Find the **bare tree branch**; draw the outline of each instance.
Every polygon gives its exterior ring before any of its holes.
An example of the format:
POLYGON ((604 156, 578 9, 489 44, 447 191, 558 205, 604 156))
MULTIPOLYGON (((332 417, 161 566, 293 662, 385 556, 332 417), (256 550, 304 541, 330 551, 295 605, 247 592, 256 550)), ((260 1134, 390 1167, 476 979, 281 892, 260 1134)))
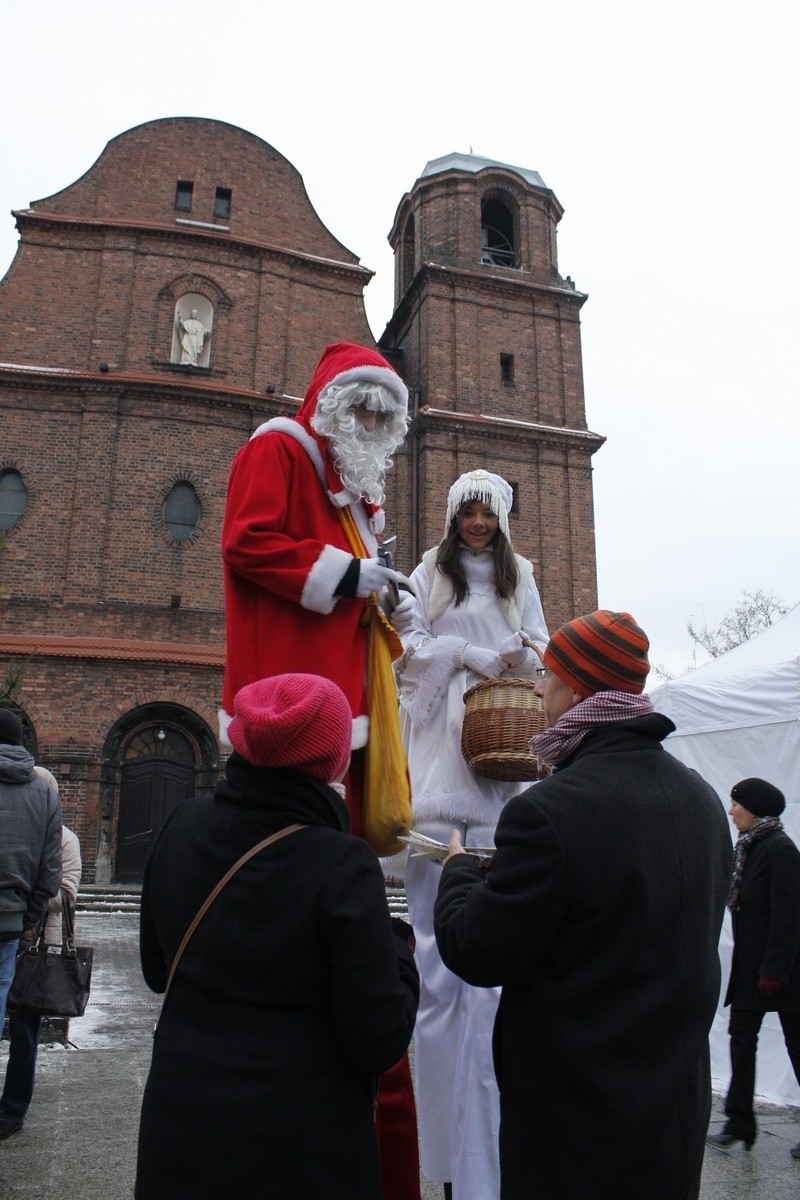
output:
POLYGON ((754 591, 744 591, 742 600, 725 614, 717 626, 709 628, 705 622, 702 627, 695 626, 691 619, 687 623, 687 631, 693 642, 706 650, 711 657, 716 658, 760 633, 789 611, 790 606, 781 601, 773 592, 761 588, 754 591))

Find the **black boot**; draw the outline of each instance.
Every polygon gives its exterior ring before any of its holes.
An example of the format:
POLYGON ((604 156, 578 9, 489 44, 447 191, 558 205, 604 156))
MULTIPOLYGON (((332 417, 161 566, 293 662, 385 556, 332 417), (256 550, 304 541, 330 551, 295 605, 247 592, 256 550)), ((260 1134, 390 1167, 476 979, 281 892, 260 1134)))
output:
POLYGON ((739 1142, 743 1142, 746 1151, 750 1151, 754 1143, 755 1137, 745 1137, 730 1130, 727 1125, 717 1134, 709 1134, 706 1138, 706 1143, 720 1149, 730 1148, 739 1142))

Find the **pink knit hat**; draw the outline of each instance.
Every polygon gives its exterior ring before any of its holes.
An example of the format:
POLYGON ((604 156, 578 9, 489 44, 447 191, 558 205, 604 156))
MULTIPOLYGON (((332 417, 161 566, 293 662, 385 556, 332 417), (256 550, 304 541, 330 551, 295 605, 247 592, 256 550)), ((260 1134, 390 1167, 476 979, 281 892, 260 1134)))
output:
POLYGON ((352 736, 352 715, 348 701, 339 687, 328 679, 316 675, 292 673, 265 678, 242 688, 234 697, 234 714, 228 729, 228 738, 234 749, 252 764, 265 768, 290 768, 329 783, 340 778, 349 761, 352 736))

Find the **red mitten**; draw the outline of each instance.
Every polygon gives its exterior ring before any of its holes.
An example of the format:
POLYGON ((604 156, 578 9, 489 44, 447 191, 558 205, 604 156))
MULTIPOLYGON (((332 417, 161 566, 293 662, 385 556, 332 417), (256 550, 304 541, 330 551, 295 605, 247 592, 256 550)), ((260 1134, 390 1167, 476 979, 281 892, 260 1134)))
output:
POLYGON ((782 984, 778 981, 772 979, 768 977, 759 976, 758 987, 761 993, 768 997, 773 997, 778 995, 782 988, 782 984))

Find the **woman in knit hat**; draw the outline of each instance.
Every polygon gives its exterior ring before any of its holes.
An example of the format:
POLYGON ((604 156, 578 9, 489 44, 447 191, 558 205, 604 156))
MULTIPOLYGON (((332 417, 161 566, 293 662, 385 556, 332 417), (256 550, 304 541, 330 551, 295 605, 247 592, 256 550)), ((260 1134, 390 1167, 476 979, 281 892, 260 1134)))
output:
MULTIPOLYGON (((534 677, 541 658, 522 639, 545 645, 548 635, 531 563, 513 552, 508 533, 513 490, 503 477, 480 469, 463 474, 449 490, 443 542, 426 552, 411 578, 413 595, 405 593, 391 618, 406 648, 398 666, 402 718, 410 771, 415 831, 444 842, 455 825, 467 846, 491 846, 497 819, 506 801, 527 785, 483 778, 470 771, 459 750, 466 690, 489 677, 534 677)), ((495 1200, 499 1195, 498 1137, 499 1101, 491 1059, 491 1033, 500 990, 471 988, 443 967, 433 935, 433 906, 441 870, 436 863, 411 855, 404 874, 409 910, 416 934, 422 996, 415 1034, 416 1085, 423 1175, 446 1183, 457 1200, 495 1200)))
POLYGON ((141 956, 145 980, 154 991, 164 992, 170 967, 187 928, 217 883, 241 856, 265 838, 294 824, 301 827, 260 851, 233 875, 204 915, 180 959, 159 1021, 142 1109, 135 1195, 139 1200, 295 1199, 301 1197, 380 1200, 381 1186, 373 1110, 376 1077, 403 1057, 412 1033, 419 989, 407 925, 399 921, 393 933, 380 865, 365 842, 348 834, 348 816, 340 784, 350 757, 352 714, 345 695, 333 682, 315 675, 283 674, 248 685, 236 694, 229 735, 233 750, 214 795, 184 802, 171 813, 156 839, 144 875, 141 920, 141 956))
MULTIPOLYGON (((727 1120, 722 1130, 706 1139, 713 1146, 724 1149, 742 1141, 749 1151, 758 1133, 753 1106, 758 1035, 766 1012, 777 1012, 795 1076, 800 1084, 800 851, 784 831, 780 819, 786 800, 778 788, 761 778, 749 778, 736 783, 731 792, 730 818, 738 831, 728 905, 731 912, 734 942, 731 972, 725 1003, 731 1006, 729 1029, 732 1073, 725 1105, 727 1120)), ((800 1141, 789 1152, 800 1159, 800 1141)))

